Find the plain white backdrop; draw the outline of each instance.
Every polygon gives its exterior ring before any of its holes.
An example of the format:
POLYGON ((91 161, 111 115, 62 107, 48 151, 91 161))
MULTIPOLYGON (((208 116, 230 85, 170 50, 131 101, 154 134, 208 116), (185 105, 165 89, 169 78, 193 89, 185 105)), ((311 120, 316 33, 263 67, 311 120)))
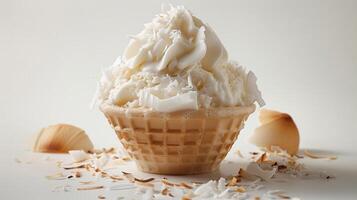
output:
MULTIPOLYGON (((357 128, 357 1, 306 0, 298 1, 275 0, 271 1, 166 1, 152 0, 144 1, 134 0, 120 1, 66 0, 58 1, 38 0, 30 1, 24 0, 0 1, 0 129, 1 137, 0 142, 1 158, 0 165, 5 168, 16 153, 24 150, 31 135, 42 127, 57 123, 70 123, 85 129, 97 147, 117 146, 118 142, 113 132, 98 109, 90 110, 89 106, 102 69, 110 65, 122 53, 129 40, 127 35, 139 33, 145 22, 149 22, 155 14, 159 13, 162 2, 177 5, 184 5, 200 18, 212 26, 228 51, 230 59, 238 61, 256 74, 258 78, 258 83, 268 107, 291 113, 297 123, 301 133, 301 147, 324 150, 352 156, 356 154, 357 128)), ((258 124, 256 116, 251 116, 237 144, 244 147, 246 139, 258 124)), ((357 166, 356 159, 343 161, 357 166)))

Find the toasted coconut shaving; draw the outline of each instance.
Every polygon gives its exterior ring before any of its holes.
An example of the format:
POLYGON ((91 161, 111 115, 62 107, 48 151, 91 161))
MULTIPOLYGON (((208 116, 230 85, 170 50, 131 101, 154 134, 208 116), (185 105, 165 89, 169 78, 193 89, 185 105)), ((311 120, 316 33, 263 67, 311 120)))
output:
POLYGON ((164 178, 160 181, 164 184, 172 187, 176 185, 177 184, 169 182, 166 178, 164 178))
POLYGON ((161 192, 162 195, 168 195, 169 191, 169 190, 166 186, 161 192))
POLYGON ((236 189, 234 190, 237 192, 242 193, 246 192, 246 189, 242 186, 241 186, 236 189))
POLYGON ((267 156, 266 153, 262 153, 264 154, 261 154, 255 162, 258 163, 262 163, 267 160, 267 156))
POLYGON ((105 199, 107 198, 103 195, 99 195, 98 198, 99 199, 105 199))
POLYGON ((191 200, 191 199, 188 195, 184 195, 181 200, 191 200))
POLYGON ((90 187, 82 187, 76 189, 79 191, 94 190, 103 189, 104 189, 104 186, 94 186, 90 187))
POLYGON ((134 178, 134 181, 139 182, 145 183, 150 182, 156 179, 153 178, 143 179, 134 178))
POLYGON ((126 156, 127 157, 122 157, 122 160, 125 161, 130 161, 132 159, 130 157, 126 156))
POLYGON ((93 184, 96 182, 90 181, 79 181, 79 183, 85 185, 93 184))
POLYGON ((178 185, 181 186, 187 189, 193 189, 193 187, 188 184, 184 182, 182 182, 178 185))
POLYGON ((110 154, 116 153, 116 149, 113 147, 112 147, 108 149, 103 148, 103 152, 110 154))
POLYGON ((132 177, 134 176, 130 173, 122 171, 123 174, 126 179, 130 182, 134 183, 135 181, 135 177, 132 177))
POLYGON ((119 176, 112 175, 108 177, 112 179, 115 180, 125 180, 123 178, 119 176))
POLYGON ((169 188, 165 187, 160 193, 165 196, 167 196, 174 197, 170 192, 169 188))
POLYGON ((168 186, 173 187, 175 186, 184 188, 189 189, 193 189, 193 186, 192 186, 185 182, 177 183, 170 182, 165 178, 164 177, 161 181, 162 184, 163 182, 163 184, 168 186))
POLYGON ((337 158, 337 156, 325 155, 318 155, 308 151, 309 150, 305 150, 304 152, 304 156, 305 155, 310 158, 315 159, 323 159, 336 160, 337 158))
POLYGON ((228 186, 236 186, 237 184, 240 180, 238 177, 232 177, 232 179, 225 185, 228 186))
POLYGON ((283 194, 278 194, 277 196, 282 199, 290 199, 292 198, 288 196, 283 194))
POLYGON ((270 199, 296 199, 298 198, 293 198, 285 194, 285 192, 280 190, 271 190, 273 191, 269 191, 264 195, 266 196, 270 199))
POLYGON ((81 172, 77 171, 74 173, 74 174, 76 178, 80 178, 82 176, 81 172))
POLYGON ((243 169, 239 169, 238 173, 238 177, 241 178, 249 180, 257 180, 257 177, 252 175, 245 170, 243 169))

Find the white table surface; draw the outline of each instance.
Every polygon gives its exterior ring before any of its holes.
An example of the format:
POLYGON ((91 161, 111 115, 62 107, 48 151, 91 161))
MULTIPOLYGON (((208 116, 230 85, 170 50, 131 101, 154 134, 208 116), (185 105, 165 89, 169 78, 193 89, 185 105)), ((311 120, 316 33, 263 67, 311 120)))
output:
MULTIPOLYGON (((17 157, 26 157, 29 138, 41 128, 54 123, 71 123, 85 129, 97 148, 119 146, 119 142, 103 116, 97 109, 90 110, 89 106, 101 69, 110 65, 123 50, 128 41, 127 35, 136 33, 142 28, 142 24, 150 20, 155 13, 159 12, 161 3, 171 1, 108 1, 102 2, 90 0, 70 1, 44 1, 5 0, 0 2, 0 105, 0 168, 0 199, 97 199, 97 191, 57 193, 51 191, 59 183, 47 180, 43 177, 57 170, 53 165, 40 159, 46 155, 30 155, 38 160, 30 164, 18 164, 13 160, 17 157)), ((256 73, 267 107, 290 113, 294 118, 300 130, 301 138, 301 148, 329 153, 339 156, 335 161, 305 159, 306 165, 314 169, 326 171, 335 175, 336 179, 328 181, 314 180, 296 180, 286 183, 269 183, 268 187, 274 189, 282 189, 294 196, 304 199, 356 199, 357 195, 357 49, 357 1, 334 1, 330 0, 296 1, 275 0, 271 1, 223 1, 219 4, 215 1, 186 1, 179 1, 212 26, 225 45, 232 59, 237 60, 256 73)), ((224 162, 219 173, 194 177, 175 177, 186 180, 197 178, 208 180, 234 171, 246 163, 233 154, 227 158, 237 164, 231 165, 224 162)), ((256 112, 249 119, 233 149, 239 148, 247 152, 251 148, 247 142, 249 136, 258 125, 256 112)), ((132 192, 118 192, 102 191, 111 200, 119 195, 132 196, 132 192)), ((125 170, 135 172, 139 176, 149 176, 135 171, 134 165, 129 163, 125 170)), ((54 159, 62 159, 63 155, 49 155, 54 159)))
MULTIPOLYGON (((62 160, 68 163, 72 161, 68 155, 42 154, 37 154, 25 152, 15 156, 23 163, 18 163, 14 161, 10 162, 3 175, 1 184, 3 193, 9 199, 25 199, 29 197, 36 199, 97 199, 97 195, 102 195, 109 199, 116 199, 119 197, 125 197, 125 199, 140 199, 140 196, 134 196, 136 189, 120 190, 110 190, 109 188, 116 185, 126 183, 126 181, 120 181, 115 183, 87 175, 82 178, 74 180, 69 179, 65 180, 49 180, 44 177, 61 171, 56 165, 56 161, 62 160), (79 180, 85 181, 89 180, 93 180, 97 183, 92 185, 104 185, 105 189, 89 191, 75 191, 76 186, 77 187, 84 187, 78 184, 79 180), (62 191, 54 192, 55 188, 65 185, 69 185, 73 187, 74 191, 67 192, 62 191)), ((285 182, 276 181, 282 179, 274 179, 270 182, 261 182, 265 187, 250 194, 252 200, 256 196, 264 197, 263 194, 269 190, 281 190, 291 197, 297 197, 301 199, 355 199, 357 194, 356 190, 357 180, 356 165, 357 160, 351 151, 350 153, 339 151, 316 151, 316 148, 313 152, 326 153, 338 155, 338 160, 319 160, 308 158, 301 160, 311 171, 322 172, 337 178, 327 180, 322 178, 312 178, 308 179, 296 178, 287 178, 285 182)), ((231 175, 236 174, 239 168, 244 168, 248 162, 232 152, 222 163, 219 170, 213 173, 208 174, 185 176, 165 176, 143 173, 137 170, 133 161, 127 162, 123 165, 118 166, 112 173, 118 174, 122 171, 133 173, 135 177, 142 178, 161 178, 166 177, 171 181, 200 181, 217 180, 221 177, 227 177, 231 175)), ((245 153, 248 158, 249 154, 245 153)))

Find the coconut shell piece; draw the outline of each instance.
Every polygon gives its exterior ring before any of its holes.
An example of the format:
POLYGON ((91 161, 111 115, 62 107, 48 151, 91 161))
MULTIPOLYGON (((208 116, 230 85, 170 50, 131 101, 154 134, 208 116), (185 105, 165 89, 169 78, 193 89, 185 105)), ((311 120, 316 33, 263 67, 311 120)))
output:
POLYGON ((71 150, 78 150, 89 151, 93 149, 93 145, 89 138, 85 132, 85 131, 75 126, 67 124, 58 124, 52 125, 47 127, 40 130, 35 139, 32 145, 32 150, 35 152, 59 153, 66 153, 71 150))
POLYGON ((289 154, 294 155, 298 152, 299 148, 299 132, 297 127, 294 121, 290 115, 286 113, 283 113, 276 111, 266 109, 262 109, 259 114, 259 118, 261 125, 257 128, 255 130, 253 134, 250 139, 250 142, 260 147, 269 149, 270 151, 272 146, 278 146, 283 149, 287 151, 289 154))

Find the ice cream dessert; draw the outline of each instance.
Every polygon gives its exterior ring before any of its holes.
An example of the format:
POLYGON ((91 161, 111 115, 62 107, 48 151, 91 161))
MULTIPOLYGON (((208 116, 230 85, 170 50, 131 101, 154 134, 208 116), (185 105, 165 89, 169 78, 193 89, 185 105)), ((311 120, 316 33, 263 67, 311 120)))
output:
POLYGON ((144 29, 138 34, 132 37, 122 56, 119 57, 109 69, 105 70, 98 86, 96 101, 116 131, 120 140, 131 156, 137 161, 139 168, 145 171, 157 173, 173 173, 178 174, 207 172, 216 169, 219 163, 224 157, 235 140, 244 121, 250 113, 254 111, 254 103, 265 105, 260 92, 257 87, 255 75, 235 62, 228 60, 228 53, 212 28, 193 15, 182 6, 172 7, 153 18, 152 22, 145 24, 144 29), (188 162, 187 166, 175 167, 169 164, 188 162), (205 144, 216 149, 204 150, 205 144), (190 152, 190 158, 185 154, 188 148, 190 152))
POLYGON ((158 15, 138 34, 132 37, 122 56, 120 56, 110 68, 105 71, 99 83, 97 100, 99 104, 106 102, 118 106, 131 108, 136 107, 143 107, 162 112, 169 112, 187 109, 195 109, 213 107, 240 106, 250 105, 256 101, 261 105, 265 104, 256 85, 256 78, 253 72, 248 72, 236 62, 230 61, 226 50, 212 28, 193 15, 183 7, 172 7, 166 12, 158 15))

